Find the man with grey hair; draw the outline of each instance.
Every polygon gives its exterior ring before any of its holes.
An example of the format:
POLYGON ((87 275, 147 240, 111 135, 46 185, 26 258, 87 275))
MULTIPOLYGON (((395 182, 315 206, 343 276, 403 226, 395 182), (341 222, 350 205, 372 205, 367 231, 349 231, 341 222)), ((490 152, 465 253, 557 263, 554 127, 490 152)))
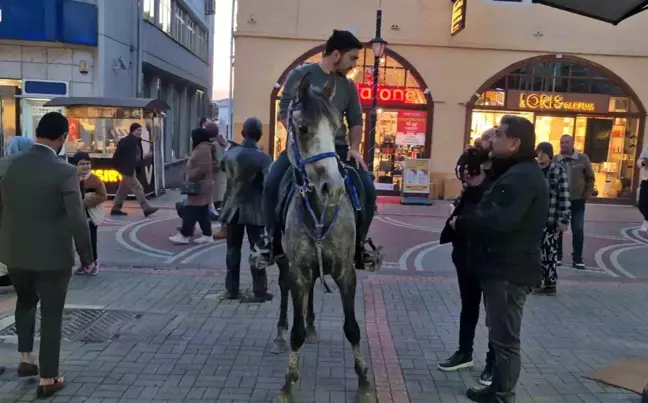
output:
MULTIPOLYGON (((269 156, 259 149, 258 142, 262 135, 262 122, 256 118, 249 118, 244 123, 242 133, 244 140, 240 145, 226 152, 222 164, 227 177, 228 194, 219 218, 227 225, 226 290, 229 299, 237 299, 239 295, 241 253, 244 235, 247 233, 250 245, 254 245, 261 240, 264 232, 265 219, 262 207, 262 198, 265 178, 272 162, 269 156)), ((267 274, 265 268, 257 265, 251 259, 250 266, 253 282, 253 294, 244 298, 249 302, 264 302, 272 300, 273 296, 267 289, 267 274)))
MULTIPOLYGON (((560 142, 560 154, 554 157, 554 160, 564 168, 567 173, 569 183, 571 203, 570 207, 571 213, 572 247, 573 245, 572 261, 573 267, 577 269, 585 269, 583 258, 584 236, 584 226, 586 202, 593 195, 595 177, 589 157, 585 154, 577 152, 574 147, 574 138, 569 135, 562 135, 560 142)), ((558 247, 558 255, 559 265, 562 261, 562 234, 561 232, 558 247)))

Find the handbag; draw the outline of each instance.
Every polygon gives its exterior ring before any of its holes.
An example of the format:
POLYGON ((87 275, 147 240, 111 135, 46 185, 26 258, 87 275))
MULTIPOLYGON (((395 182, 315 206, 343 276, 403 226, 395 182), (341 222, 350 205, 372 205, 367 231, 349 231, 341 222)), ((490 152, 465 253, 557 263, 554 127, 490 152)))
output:
POLYGON ((201 189, 200 182, 194 181, 186 181, 182 186, 180 190, 181 195, 185 195, 192 196, 199 195, 201 189))
MULTIPOLYGON (((93 224, 97 226, 101 224, 104 220, 106 215, 104 207, 104 203, 102 203, 94 207, 86 208, 89 217, 93 224)), ((90 195, 94 195, 94 193, 87 193, 86 196, 90 195)))

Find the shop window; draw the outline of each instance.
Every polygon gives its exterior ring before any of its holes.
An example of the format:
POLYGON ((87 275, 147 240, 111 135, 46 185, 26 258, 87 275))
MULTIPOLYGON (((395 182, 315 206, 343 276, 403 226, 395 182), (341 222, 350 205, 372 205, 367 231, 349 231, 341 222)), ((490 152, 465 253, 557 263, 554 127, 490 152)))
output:
POLYGON ((480 96, 475 105, 484 106, 505 106, 505 92, 501 91, 486 91, 480 96))
POLYGON ((575 78, 571 78, 570 82, 569 91, 567 92, 580 93, 590 93, 591 91, 590 87, 591 83, 592 82, 588 79, 575 78))

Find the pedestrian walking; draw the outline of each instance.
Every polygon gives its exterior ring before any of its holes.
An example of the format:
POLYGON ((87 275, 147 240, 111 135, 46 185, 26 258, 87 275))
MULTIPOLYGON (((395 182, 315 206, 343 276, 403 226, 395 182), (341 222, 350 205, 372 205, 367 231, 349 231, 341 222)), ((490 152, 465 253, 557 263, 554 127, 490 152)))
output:
MULTIPOLYGON (((476 207, 482 195, 483 187, 478 187, 462 193, 442 232, 440 242, 442 244, 452 242, 453 248, 451 257, 456 269, 461 301, 461 309, 459 327, 459 348, 450 358, 438 364, 440 371, 449 372, 473 366, 473 350, 475 333, 479 318, 482 293, 480 278, 477 271, 469 262, 469 243, 467 234, 458 234, 449 226, 449 222, 455 218, 472 212, 476 207)), ((483 133, 479 141, 475 143, 476 153, 471 149, 467 149, 458 160, 456 170, 458 178, 464 178, 471 156, 488 155, 490 150, 490 140, 496 129, 489 129, 483 133)), ((479 378, 479 383, 485 386, 491 385, 494 367, 494 352, 489 342, 489 350, 486 357, 486 364, 479 378)), ((485 174, 490 177, 490 169, 487 169, 485 174)), ((477 161, 478 165, 484 165, 477 161)))
POLYGON ((639 196, 637 205, 644 219, 643 223, 640 229, 644 233, 648 232, 648 146, 645 146, 642 151, 639 158, 637 163, 640 170, 640 174, 641 182, 639 190, 639 196))
POLYGON ((78 268, 75 272, 76 275, 89 275, 94 276, 98 274, 99 267, 98 264, 98 226, 105 216, 103 203, 107 200, 107 193, 105 185, 101 179, 91 171, 91 160, 89 154, 85 152, 76 152, 72 158, 72 163, 76 165, 82 197, 87 218, 91 238, 93 259, 94 264, 90 268, 82 267, 78 268))
POLYGON ((140 205, 145 216, 147 217, 158 211, 158 208, 151 206, 146 198, 143 188, 137 176, 142 167, 143 156, 142 139, 142 129, 141 125, 137 123, 133 123, 130 127, 128 135, 119 141, 112 159, 115 168, 122 176, 117 192, 114 199, 111 215, 123 216, 128 214, 122 210, 123 204, 127 196, 132 192, 135 196, 140 205))
POLYGON ((224 154, 228 144, 227 140, 220 134, 218 124, 210 120, 206 125, 207 130, 210 131, 212 152, 212 166, 213 188, 212 199, 214 211, 216 215, 216 220, 221 222, 221 229, 213 235, 214 239, 224 239, 227 237, 226 226, 219 218, 222 208, 227 185, 227 176, 222 165, 224 154))
MULTIPOLYGON (((561 165, 566 171, 568 178, 570 190, 570 203, 572 242, 573 249, 572 262, 573 267, 579 269, 584 269, 585 267, 583 260, 584 236, 584 225, 586 205, 587 200, 592 196, 594 189, 594 182, 595 178, 591 162, 587 155, 575 151, 573 137, 569 135, 562 135, 560 142, 560 154, 554 157, 555 161, 561 165)), ((563 236, 560 232, 558 247, 558 259, 559 265, 563 260, 563 236)))
POLYGON ((36 129, 36 145, 20 154, 0 159, 0 199, 1 211, 0 242, 0 261, 6 264, 17 293, 15 316, 20 362, 17 372, 19 377, 41 376, 36 396, 42 398, 51 396, 63 388, 64 382, 59 372, 62 317, 69 282, 75 262, 73 248, 74 244, 83 267, 89 268, 93 263, 89 230, 80 192, 78 176, 75 167, 60 159, 58 155, 65 142, 68 130, 68 120, 58 112, 49 112, 42 117, 36 129), (41 332, 39 366, 35 365, 33 351, 36 311, 39 301, 41 306, 41 332))
POLYGON ((466 394, 471 401, 487 403, 514 403, 516 399, 516 387, 521 369, 521 352, 520 337, 524 305, 531 288, 541 281, 540 245, 549 210, 549 193, 545 178, 535 158, 535 136, 533 124, 526 119, 515 116, 503 116, 492 141, 492 176, 487 181, 484 173, 466 176, 467 193, 484 184, 484 191, 476 208, 470 213, 453 218, 449 224, 458 233, 469 237, 469 260, 479 273, 485 298, 489 336, 495 355, 495 366, 491 386, 470 388, 466 394))
POLYGON ((205 129, 199 128, 192 131, 191 135, 192 141, 192 153, 186 166, 186 183, 180 191, 188 197, 182 210, 182 226, 179 233, 169 238, 174 244, 185 245, 190 243, 194 232, 196 223, 198 223, 203 234, 192 241, 199 244, 213 242, 211 223, 209 216, 209 208, 212 196, 212 159, 209 132, 205 129))
MULTIPOLYGON (((235 299, 239 297, 241 253, 244 235, 247 231, 249 244, 254 245, 261 240, 264 233, 265 219, 262 208, 262 199, 265 178, 272 161, 269 156, 258 148, 258 142, 262 135, 262 125, 260 120, 256 118, 250 118, 244 122, 242 134, 244 139, 241 145, 228 151, 224 157, 224 165, 227 176, 229 193, 221 213, 221 218, 227 225, 227 253, 226 262, 227 266, 226 287, 228 298, 235 299)), ((257 266, 250 258, 250 266, 253 282, 253 295, 245 297, 248 302, 263 302, 271 300, 273 296, 267 289, 268 284, 266 268, 257 266)))
MULTIPOLYGON (((7 155, 15 155, 20 153, 32 147, 34 143, 31 139, 26 137, 20 136, 15 136, 10 139, 8 143, 7 150, 7 155)), ((7 268, 5 264, 0 264, 0 290, 2 290, 2 293, 9 292, 13 292, 14 288, 13 288, 10 276, 7 268)))
POLYGON ((552 161, 553 157, 553 145, 548 142, 541 142, 536 149, 538 162, 545 176, 549 189, 549 213, 547 223, 544 230, 541 246, 541 260, 543 279, 540 287, 534 290, 534 294, 541 295, 555 295, 557 290, 557 272, 559 235, 567 230, 570 219, 570 199, 569 186, 567 174, 562 166, 552 161))

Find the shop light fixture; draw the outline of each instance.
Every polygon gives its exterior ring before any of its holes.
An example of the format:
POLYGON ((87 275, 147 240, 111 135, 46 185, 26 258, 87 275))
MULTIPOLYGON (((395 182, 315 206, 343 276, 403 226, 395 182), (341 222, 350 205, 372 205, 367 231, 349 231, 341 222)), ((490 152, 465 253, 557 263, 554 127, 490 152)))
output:
POLYGON ((370 41, 371 47, 374 54, 376 58, 382 58, 384 55, 385 50, 388 43, 383 39, 379 36, 376 36, 375 38, 370 41))

